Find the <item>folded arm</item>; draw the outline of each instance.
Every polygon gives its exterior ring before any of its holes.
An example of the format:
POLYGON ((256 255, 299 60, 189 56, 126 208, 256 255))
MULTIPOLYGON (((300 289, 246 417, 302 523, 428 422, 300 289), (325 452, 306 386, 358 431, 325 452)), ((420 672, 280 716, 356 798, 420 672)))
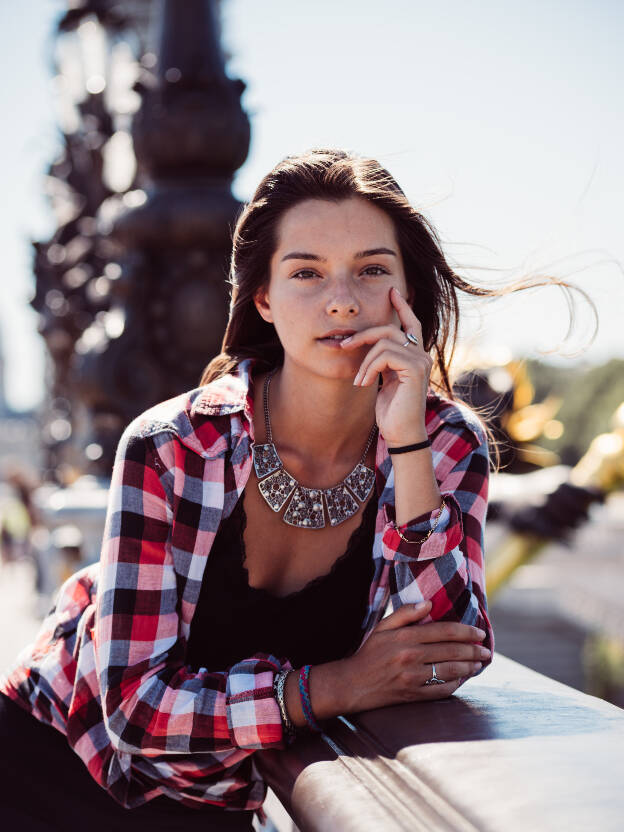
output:
POLYGON ((279 710, 272 688, 275 673, 290 665, 267 653, 249 657, 222 672, 191 672, 184 664, 185 640, 180 634, 179 612, 184 582, 201 576, 182 576, 174 569, 172 535, 175 501, 169 472, 160 459, 152 436, 137 435, 130 426, 121 438, 114 464, 102 550, 95 626, 96 658, 103 713, 111 741, 118 750, 148 756, 175 753, 183 754, 285 746, 279 710))
POLYGON ((477 626, 487 632, 484 645, 493 651, 494 638, 487 612, 484 571, 484 532, 487 504, 489 461, 487 441, 484 431, 476 426, 468 427, 459 422, 448 427, 451 437, 446 449, 438 452, 444 457, 437 467, 442 471, 438 484, 441 496, 444 500, 444 508, 426 512, 397 527, 395 523, 394 506, 390 503, 384 506, 386 524, 383 531, 382 544, 384 556, 395 564, 391 574, 391 597, 393 608, 427 599, 433 601, 429 621, 456 621, 477 626))

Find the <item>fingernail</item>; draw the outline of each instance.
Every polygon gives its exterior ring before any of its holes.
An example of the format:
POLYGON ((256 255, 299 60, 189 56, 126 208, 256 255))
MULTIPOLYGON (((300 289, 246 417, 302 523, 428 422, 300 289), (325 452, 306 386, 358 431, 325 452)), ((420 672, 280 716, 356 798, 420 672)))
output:
POLYGON ((354 339, 352 338, 354 337, 350 336, 341 341, 341 344, 345 344, 350 342, 354 339))
POLYGON ((359 384, 359 372, 354 379, 353 384, 354 386, 358 386, 359 384))
POLYGON ((490 650, 484 647, 480 647, 479 651, 479 655, 483 658, 487 658, 491 655, 490 650))
POLYGON ((481 669, 482 668, 482 664, 481 662, 478 662, 474 663, 474 670, 475 672, 481 669))
POLYGON ((479 638, 484 638, 486 634, 482 629, 478 628, 477 629, 477 634, 479 638))

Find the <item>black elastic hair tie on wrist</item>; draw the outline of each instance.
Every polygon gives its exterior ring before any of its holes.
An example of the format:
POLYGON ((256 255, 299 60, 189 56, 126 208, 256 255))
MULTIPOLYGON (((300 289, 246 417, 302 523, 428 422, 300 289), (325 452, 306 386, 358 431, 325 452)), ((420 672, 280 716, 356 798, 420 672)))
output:
POLYGON ((406 453, 412 451, 423 449, 427 447, 431 446, 431 441, 428 439, 422 442, 409 445, 392 448, 388 447, 388 452, 391 454, 395 454, 406 453))

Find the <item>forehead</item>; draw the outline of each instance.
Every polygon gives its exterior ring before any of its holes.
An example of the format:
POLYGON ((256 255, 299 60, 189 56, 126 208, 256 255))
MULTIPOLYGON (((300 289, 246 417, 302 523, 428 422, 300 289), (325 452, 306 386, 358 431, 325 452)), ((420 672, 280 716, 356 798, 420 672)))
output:
POLYGON ((315 252, 314 244, 323 243, 330 246, 347 244, 356 250, 359 242, 368 242, 379 245, 396 243, 394 224, 388 214, 364 198, 352 197, 338 202, 319 199, 308 199, 285 211, 277 224, 277 250, 296 244, 300 250, 315 252))

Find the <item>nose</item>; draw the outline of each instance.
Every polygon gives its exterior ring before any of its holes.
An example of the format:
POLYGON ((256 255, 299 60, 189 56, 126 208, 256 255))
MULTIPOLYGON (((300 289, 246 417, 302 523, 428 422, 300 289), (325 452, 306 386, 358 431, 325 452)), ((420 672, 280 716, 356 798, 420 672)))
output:
POLYGON ((328 302, 326 308, 328 314, 335 317, 344 316, 348 317, 359 314, 359 304, 349 284, 343 284, 336 288, 328 302))

